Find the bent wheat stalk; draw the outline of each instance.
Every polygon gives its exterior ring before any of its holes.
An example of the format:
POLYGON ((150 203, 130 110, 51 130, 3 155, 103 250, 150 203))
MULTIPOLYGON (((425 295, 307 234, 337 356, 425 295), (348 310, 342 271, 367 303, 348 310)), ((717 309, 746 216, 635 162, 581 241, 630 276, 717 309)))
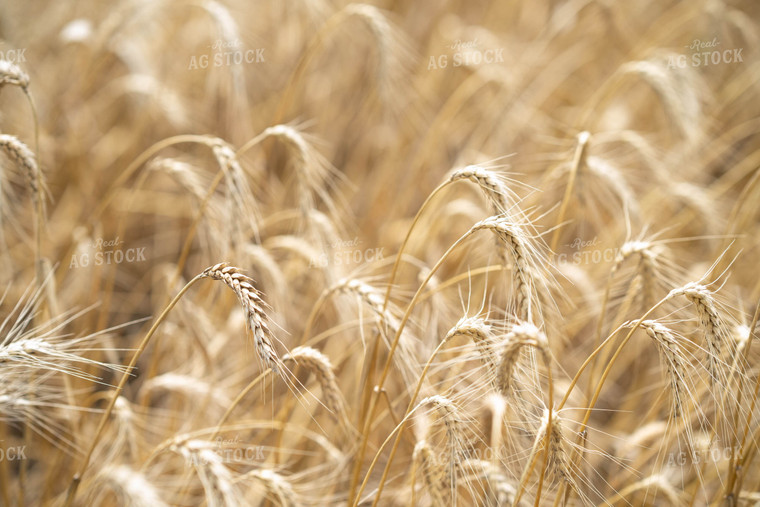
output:
POLYGON ((410 239, 411 235, 423 212, 436 195, 449 185, 456 182, 467 180, 474 182, 482 189, 490 203, 495 215, 499 215, 509 210, 510 204, 507 198, 510 192, 495 172, 479 166, 468 166, 464 168, 452 171, 448 178, 432 191, 420 207, 413 220, 401 244, 391 271, 385 296, 384 307, 387 306, 403 253, 410 239))
POLYGON ((220 263, 206 269, 188 282, 179 292, 156 320, 135 351, 101 418, 89 447, 81 464, 75 473, 70 484, 64 504, 65 507, 70 507, 75 499, 79 485, 89 465, 92 456, 115 405, 116 401, 121 394, 136 364, 158 327, 186 292, 199 280, 206 278, 222 281, 235 292, 243 307, 246 317, 247 324, 253 334, 258 355, 267 367, 281 375, 286 371, 281 368, 281 362, 273 346, 271 331, 268 326, 263 302, 257 290, 253 287, 252 280, 235 267, 220 263))
MULTIPOLYGON (((370 425, 381 393, 386 380, 390 372, 391 360, 399 344, 404 327, 410 318, 411 314, 423 291, 434 275, 453 251, 475 232, 474 226, 458 239, 441 257, 429 272, 410 302, 404 315, 399 324, 389 350, 387 358, 379 379, 373 390, 373 395, 369 397, 369 403, 364 421, 360 422, 362 438, 351 481, 349 495, 353 506, 357 507, 382 448, 378 451, 357 492, 356 489, 369 436, 370 425)), ((430 360, 421 375, 415 393, 412 398, 411 406, 419 393, 426 371, 429 366, 430 360)), ((375 503, 378 501, 382 492, 383 484, 389 470, 391 459, 389 461, 376 495, 375 503)), ((443 340, 431 357, 431 361, 445 341, 443 340)), ((397 439, 391 452, 392 456, 400 439, 397 439)), ((388 293, 386 293, 386 304, 388 300, 388 293)), ((371 382, 367 382, 368 387, 371 382)))

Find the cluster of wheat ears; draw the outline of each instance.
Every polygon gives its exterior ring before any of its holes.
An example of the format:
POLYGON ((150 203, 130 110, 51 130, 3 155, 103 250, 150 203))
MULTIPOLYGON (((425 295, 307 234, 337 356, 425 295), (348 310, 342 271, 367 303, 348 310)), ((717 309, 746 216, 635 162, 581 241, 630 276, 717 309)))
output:
POLYGON ((636 1, 573 0, 380 2, 376 5, 322 1, 141 0, 57 2, 38 0, 0 4, 0 502, 4 505, 536 505, 759 505, 760 496, 760 344, 755 346, 760 312, 760 6, 752 0, 636 1))

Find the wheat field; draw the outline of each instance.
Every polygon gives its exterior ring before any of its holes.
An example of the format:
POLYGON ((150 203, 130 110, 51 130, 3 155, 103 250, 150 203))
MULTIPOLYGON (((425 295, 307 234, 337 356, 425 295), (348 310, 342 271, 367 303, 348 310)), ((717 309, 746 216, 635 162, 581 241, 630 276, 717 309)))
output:
POLYGON ((760 345, 755 345, 760 314, 760 5, 751 0, 536 0, 345 3, 328 1, 158 0, 78 1, 7 0, 0 10, 0 504, 55 506, 319 506, 323 505, 760 506, 760 345))

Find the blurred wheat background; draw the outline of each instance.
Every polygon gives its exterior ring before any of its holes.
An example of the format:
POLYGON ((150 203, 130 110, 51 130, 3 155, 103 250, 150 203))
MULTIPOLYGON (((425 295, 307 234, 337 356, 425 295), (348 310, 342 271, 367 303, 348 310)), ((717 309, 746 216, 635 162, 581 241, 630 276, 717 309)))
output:
POLYGON ((324 1, 144 0, 0 3, 0 500, 3 505, 631 505, 760 505, 760 346, 754 343, 760 311, 760 5, 750 0, 641 1, 584 0, 379 2, 375 5, 324 1))

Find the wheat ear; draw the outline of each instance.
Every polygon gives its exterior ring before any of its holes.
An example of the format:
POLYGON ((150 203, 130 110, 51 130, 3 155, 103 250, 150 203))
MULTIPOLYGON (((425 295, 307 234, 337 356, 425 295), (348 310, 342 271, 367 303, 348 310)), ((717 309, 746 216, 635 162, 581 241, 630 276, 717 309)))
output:
POLYGON ((204 270, 201 276, 224 282, 230 288, 236 293, 244 311, 248 325, 252 332, 257 353, 266 366, 272 369, 275 374, 283 374, 282 364, 273 345, 273 335, 269 327, 268 320, 265 310, 266 305, 261 298, 261 293, 253 286, 253 280, 238 269, 225 263, 220 263, 204 270))
POLYGON ((283 357, 283 361, 291 360, 300 365, 304 366, 314 374, 318 381, 325 397, 326 405, 334 418, 343 424, 347 424, 348 419, 342 395, 331 363, 328 357, 317 350, 307 346, 301 346, 295 348, 283 357))
POLYGON ((462 180, 469 180, 477 184, 483 191, 491 205, 492 212, 495 216, 506 212, 510 209, 511 205, 508 198, 511 194, 507 187, 497 173, 491 170, 475 165, 471 165, 463 168, 452 171, 447 182, 451 183, 462 180))
POLYGON ((528 255, 527 238, 521 227, 506 217, 490 217, 472 226, 472 231, 487 229, 493 231, 511 254, 514 262, 513 276, 515 285, 517 314, 521 320, 530 321, 532 313, 531 308, 531 273, 528 255))
POLYGON ((670 292, 671 296, 683 295, 694 304, 704 333, 707 346, 707 368, 712 382, 725 380, 722 371, 722 350, 725 333, 724 325, 719 315, 712 292, 703 285, 693 282, 670 292))
POLYGON ((112 490, 119 499, 122 505, 129 505, 133 507, 162 507, 170 505, 162 500, 155 487, 142 472, 137 471, 125 465, 119 465, 115 466, 108 466, 101 472, 96 480, 100 487, 93 489, 97 492, 102 492, 102 488, 107 488, 112 490))
POLYGON ((234 480, 231 470, 224 465, 222 456, 210 447, 210 442, 198 440, 179 441, 169 449, 180 455, 190 464, 194 467, 205 491, 206 500, 209 507, 227 507, 241 505, 241 496, 234 484, 234 480))
POLYGON ((519 358, 519 353, 523 347, 528 346, 536 348, 541 354, 545 365, 549 368, 549 350, 547 338, 536 326, 528 323, 522 323, 515 326, 505 337, 497 368, 496 381, 496 385, 502 394, 506 396, 510 392, 512 379, 515 367, 519 358))
POLYGON ((270 469, 256 469, 246 475, 259 481, 263 486, 271 499, 276 499, 277 504, 284 506, 294 506, 299 505, 295 492, 291 483, 282 475, 270 469))
POLYGON ((569 485, 580 497, 584 498, 572 473, 571 462, 565 448, 566 442, 562 421, 556 410, 545 409, 541 425, 536 435, 528 466, 524 471, 517 493, 513 501, 513 506, 518 504, 526 481, 529 477, 540 452, 545 451, 545 464, 542 470, 539 485, 539 496, 541 492, 540 488, 543 481, 543 475, 545 470, 554 476, 559 478, 569 485))
POLYGON ((439 462, 434 452, 425 440, 420 440, 415 446, 413 456, 414 462, 419 464, 422 471, 423 480, 426 488, 431 497, 433 506, 448 506, 446 491, 444 468, 439 462))
POLYGON ((22 90, 26 91, 30 83, 29 76, 18 66, 13 63, 6 60, 0 60, 0 89, 5 85, 11 85, 20 87, 22 90))
POLYGON ((472 470, 477 478, 486 480, 489 489, 486 492, 487 506, 497 506, 512 505, 517 492, 515 488, 509 481, 505 473, 499 467, 490 461, 471 459, 463 463, 463 468, 472 470))
POLYGON ((4 134, 0 134, 0 148, 17 167, 22 170, 28 184, 32 191, 33 200, 36 205, 41 199, 41 189, 38 183, 39 169, 34 153, 22 142, 15 136, 4 134))
POLYGON ((463 336, 472 340, 476 346, 483 362, 489 370, 489 374, 493 374, 496 368, 496 360, 493 348, 494 344, 490 325, 484 319, 476 317, 463 317, 457 323, 445 336, 444 341, 448 341, 458 336, 463 336))
POLYGON ((646 320, 641 323, 641 325, 647 333, 654 341, 661 356, 667 367, 667 373, 672 390, 673 404, 673 415, 678 417, 681 413, 683 400, 686 389, 684 384, 685 372, 684 358, 674 334, 665 326, 653 320, 646 320))

